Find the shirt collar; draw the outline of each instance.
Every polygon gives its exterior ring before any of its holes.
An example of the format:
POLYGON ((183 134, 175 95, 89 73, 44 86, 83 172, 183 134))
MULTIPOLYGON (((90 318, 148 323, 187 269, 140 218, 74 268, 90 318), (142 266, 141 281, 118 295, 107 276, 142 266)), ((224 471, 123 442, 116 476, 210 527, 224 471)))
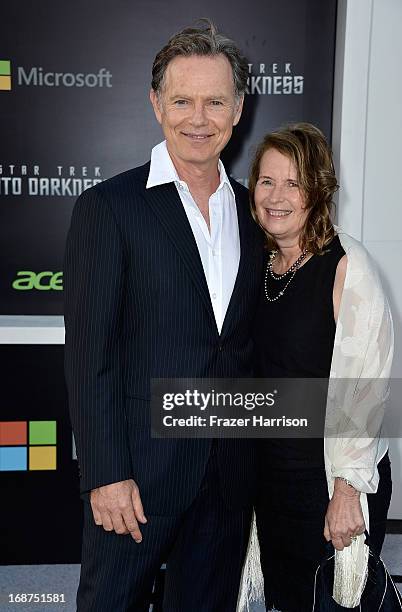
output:
MULTIPOLYGON (((169 154, 165 140, 152 148, 150 167, 146 188, 147 189, 160 185, 173 182, 184 185, 185 183, 179 177, 177 171, 169 154)), ((220 191, 226 183, 235 199, 235 195, 221 159, 218 162, 218 169, 220 177, 220 184, 216 191, 220 191)))

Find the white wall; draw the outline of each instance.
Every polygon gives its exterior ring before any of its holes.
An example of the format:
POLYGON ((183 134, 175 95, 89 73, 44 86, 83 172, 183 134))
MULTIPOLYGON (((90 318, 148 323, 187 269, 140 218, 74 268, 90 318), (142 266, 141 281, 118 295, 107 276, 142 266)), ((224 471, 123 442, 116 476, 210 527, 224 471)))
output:
MULTIPOLYGON (((401 73, 402 47, 402 0, 339 0, 335 84, 333 136, 334 156, 341 188, 338 200, 338 223, 346 231, 363 242, 378 264, 386 291, 389 297, 395 324, 395 351, 393 378, 402 378, 402 127, 402 84, 401 73)), ((393 438, 390 443, 394 488, 389 518, 402 518, 402 439, 393 438)), ((394 391, 391 409, 402 415, 400 404, 402 400, 394 391)))

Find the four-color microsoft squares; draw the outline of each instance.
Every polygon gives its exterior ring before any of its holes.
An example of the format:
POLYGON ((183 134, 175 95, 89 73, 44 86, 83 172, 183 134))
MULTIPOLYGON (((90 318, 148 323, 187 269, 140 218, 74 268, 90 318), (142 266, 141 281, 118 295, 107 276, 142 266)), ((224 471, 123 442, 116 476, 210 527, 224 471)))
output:
POLYGON ((0 422, 0 471, 19 471, 56 470, 57 461, 56 442, 56 421, 19 421, 9 422, 0 422))
POLYGON ((11 90, 11 64, 10 60, 0 60, 0 90, 7 91, 11 90))

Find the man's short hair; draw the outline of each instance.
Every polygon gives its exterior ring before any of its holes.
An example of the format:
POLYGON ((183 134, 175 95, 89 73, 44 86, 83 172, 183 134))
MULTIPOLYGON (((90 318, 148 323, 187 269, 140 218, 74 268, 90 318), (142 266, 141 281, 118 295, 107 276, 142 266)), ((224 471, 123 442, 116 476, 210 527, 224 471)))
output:
POLYGON ((234 93, 237 100, 245 93, 248 75, 248 63, 246 59, 241 53, 234 41, 219 33, 215 25, 209 19, 203 19, 201 27, 188 27, 174 35, 155 57, 152 69, 152 88, 159 95, 161 91, 167 66, 177 56, 211 56, 224 55, 228 60, 232 68, 234 85, 234 93))

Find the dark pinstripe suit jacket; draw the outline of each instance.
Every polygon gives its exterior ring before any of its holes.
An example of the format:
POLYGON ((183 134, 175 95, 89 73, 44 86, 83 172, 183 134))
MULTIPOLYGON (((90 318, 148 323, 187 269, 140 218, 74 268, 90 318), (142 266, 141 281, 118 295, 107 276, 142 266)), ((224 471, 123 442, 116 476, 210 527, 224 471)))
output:
MULTIPOLYGON (((222 330, 219 336, 198 250, 182 204, 173 183, 145 190, 149 164, 123 173, 84 192, 76 203, 67 240, 64 269, 66 343, 65 348, 65 367, 71 419, 76 441, 82 492, 109 483, 133 477, 139 486, 145 511, 150 514, 174 514, 186 508, 197 493, 210 451, 211 440, 163 440, 150 438, 149 386, 151 377, 250 377, 251 350, 250 329, 261 284, 262 262, 262 237, 249 212, 247 189, 233 181, 238 214, 241 254, 237 278, 222 330)), ((222 489, 230 502, 243 504, 251 492, 255 469, 252 443, 248 441, 219 441, 218 448, 222 489)))

